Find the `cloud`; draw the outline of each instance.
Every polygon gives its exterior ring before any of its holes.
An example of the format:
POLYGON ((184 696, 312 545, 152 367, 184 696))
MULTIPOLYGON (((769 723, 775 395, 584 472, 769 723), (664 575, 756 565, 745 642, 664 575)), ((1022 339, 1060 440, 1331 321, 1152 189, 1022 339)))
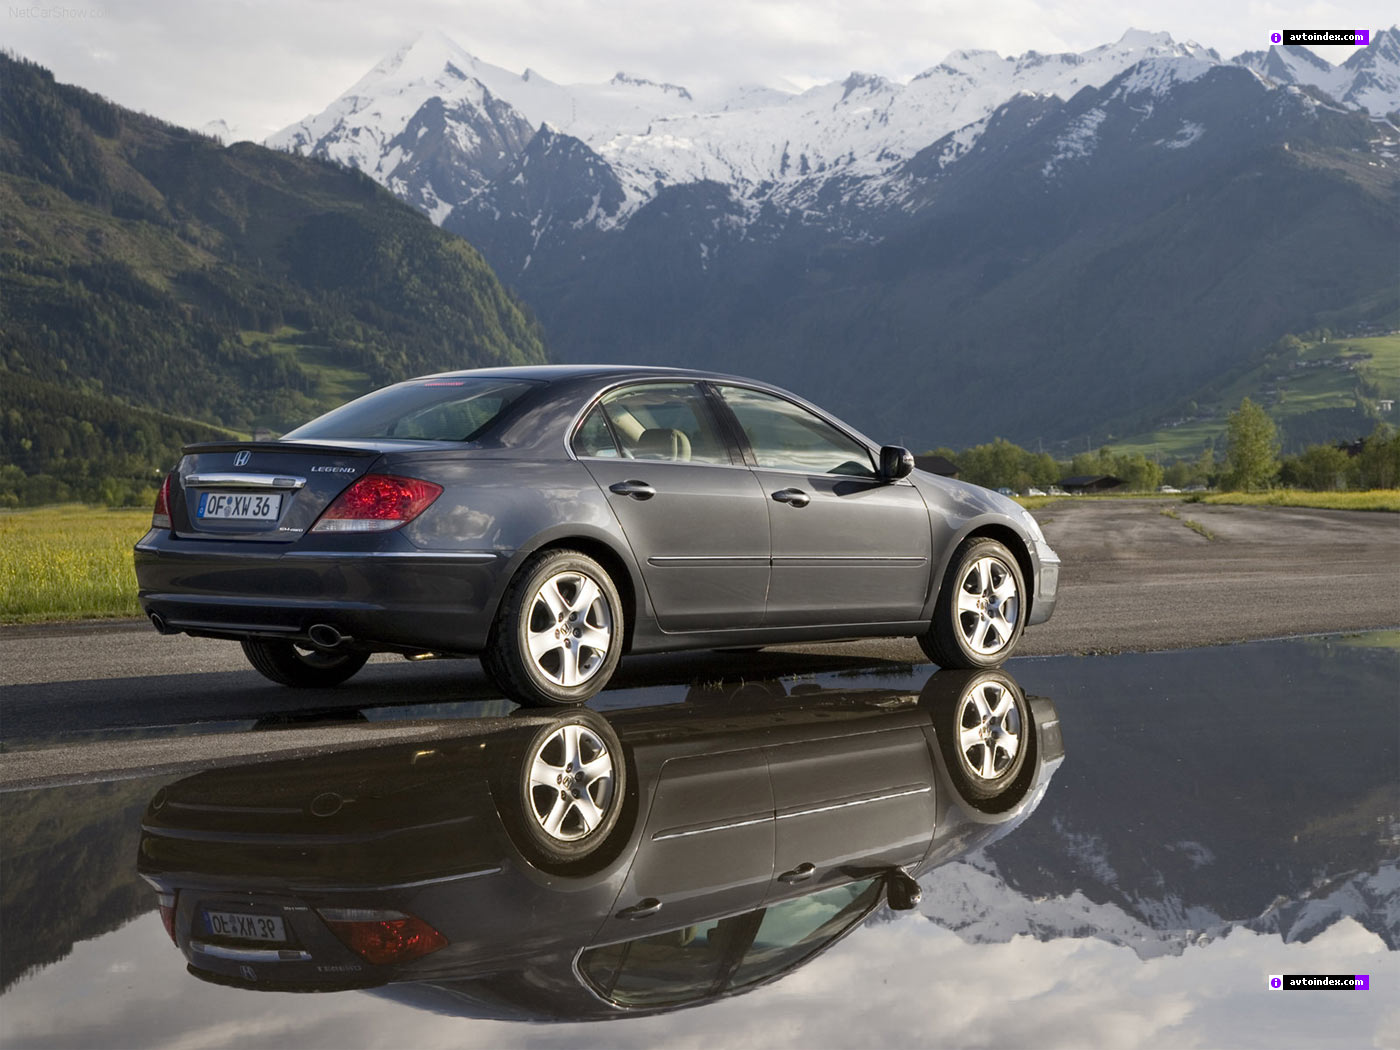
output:
MULTIPOLYGON (((259 138, 325 106, 392 49, 428 28, 439 28, 480 58, 512 70, 530 67, 559 83, 602 81, 620 70, 698 88, 742 83, 811 85, 841 78, 854 69, 902 80, 935 64, 954 48, 986 48, 1002 52, 1084 50, 1116 39, 1130 25, 1212 45, 1226 55, 1267 46, 1268 32, 1283 28, 1383 27, 1394 21, 1393 7, 1371 0, 1353 4, 1309 3, 1287 7, 1262 1, 1235 8, 1209 0, 1055 3, 1044 0, 986 0, 976 5, 896 0, 643 0, 513 0, 508 4, 415 0, 397 2, 233 0, 212 4, 165 0, 74 0, 72 5, 41 1, 6 8, 6 46, 51 68, 58 77, 174 122, 198 126, 219 117, 259 138)), ((1348 49, 1332 48, 1324 52, 1333 62, 1345 59, 1348 49)))

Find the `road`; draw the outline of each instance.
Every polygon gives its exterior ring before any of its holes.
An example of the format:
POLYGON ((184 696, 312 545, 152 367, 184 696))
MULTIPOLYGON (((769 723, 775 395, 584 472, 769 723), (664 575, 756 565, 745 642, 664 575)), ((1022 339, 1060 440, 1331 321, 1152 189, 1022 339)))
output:
MULTIPOLYGON (((1064 559, 1060 604, 1051 622, 1026 631, 1019 656, 1180 648, 1270 637, 1400 627, 1400 516, 1390 514, 1120 501, 1065 500, 1037 513, 1048 538, 1064 559)), ((490 702, 498 697, 474 661, 409 662, 380 655, 355 679, 335 690, 295 691, 272 685, 248 668, 235 643, 158 635, 143 621, 0 628, 0 743, 7 753, 0 765, 0 784, 91 773, 105 762, 159 768, 175 744, 150 742, 146 758, 131 737, 179 733, 188 757, 229 748, 238 732, 279 722, 290 723, 389 707, 490 702)), ((779 647, 747 654, 686 653, 626 659, 610 691, 927 661, 909 638, 779 647)), ((349 729, 323 725, 276 738, 285 747, 320 747, 349 729)), ((268 734, 255 734, 245 746, 267 749, 268 734)))

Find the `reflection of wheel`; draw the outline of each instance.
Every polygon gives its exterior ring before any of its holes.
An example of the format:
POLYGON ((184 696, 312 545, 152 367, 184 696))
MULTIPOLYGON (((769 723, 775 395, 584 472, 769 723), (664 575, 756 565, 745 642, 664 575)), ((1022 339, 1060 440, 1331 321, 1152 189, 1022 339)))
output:
POLYGON ((516 784, 502 786, 500 798, 509 808, 507 816, 517 826, 533 860, 549 866, 565 865, 584 859, 603 845, 618 820, 625 794, 626 766, 618 737, 603 717, 586 711, 564 717, 534 734, 521 753, 516 784))
POLYGON ((369 653, 355 651, 331 652, 299 647, 288 641, 278 640, 248 639, 241 642, 245 656, 254 668, 267 678, 280 684, 296 687, 331 687, 339 684, 358 672, 368 660, 369 653))
POLYGON ((918 638, 926 654, 941 667, 967 669, 999 666, 1011 653, 1024 625, 1024 584, 1017 560, 1002 543, 987 537, 974 537, 964 542, 954 554, 937 603, 930 629, 918 638))
POLYGON ((582 703, 604 687, 618 664, 624 627, 620 596, 606 571, 592 558, 573 550, 550 550, 539 553, 524 564, 506 591, 482 659, 483 666, 506 695, 527 706, 564 706, 582 703))
POLYGON ((961 686, 952 702, 941 703, 935 726, 948 770, 960 791, 970 798, 985 800, 997 796, 1012 786, 1024 764, 1032 744, 1030 711, 1023 692, 1009 675, 993 670, 973 675, 961 686))

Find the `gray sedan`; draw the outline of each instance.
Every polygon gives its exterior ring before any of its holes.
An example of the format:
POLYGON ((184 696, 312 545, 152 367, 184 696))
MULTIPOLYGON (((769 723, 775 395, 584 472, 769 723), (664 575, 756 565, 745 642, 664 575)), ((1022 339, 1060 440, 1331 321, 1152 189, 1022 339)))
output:
POLYGON ((752 380, 685 370, 614 366, 550 366, 466 371, 412 379, 361 397, 273 441, 192 445, 162 486, 150 530, 134 550, 140 601, 158 631, 238 640, 255 669, 288 686, 333 686, 357 672, 373 651, 477 657, 508 697, 535 706, 579 704, 603 689, 624 653, 736 647, 878 635, 915 636, 934 662, 953 669, 997 666, 1011 654, 1024 627, 1048 620, 1055 605, 1059 564, 1032 516, 1012 501, 985 489, 915 470, 907 449, 878 445, 817 407, 785 391, 752 380))

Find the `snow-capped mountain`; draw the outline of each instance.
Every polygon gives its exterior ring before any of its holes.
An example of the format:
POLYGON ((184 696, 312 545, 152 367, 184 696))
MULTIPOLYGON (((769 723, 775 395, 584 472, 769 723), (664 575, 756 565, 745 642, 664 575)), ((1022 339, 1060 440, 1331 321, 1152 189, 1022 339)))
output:
POLYGON ((1207 906, 1189 904, 1170 894, 1143 897, 1076 890, 1062 894, 1028 895, 1007 885, 994 860, 980 851, 963 860, 937 868, 919 879, 925 892, 919 910, 923 917, 973 943, 1005 943, 1020 935, 1043 940, 1091 937, 1131 949, 1142 959, 1182 954, 1187 948, 1219 939, 1236 928, 1277 935, 1283 943, 1306 942, 1347 917, 1379 936, 1391 951, 1400 949, 1400 865, 1387 861, 1374 871, 1350 873, 1300 897, 1281 897, 1257 915, 1225 915, 1207 906))
POLYGON ((1393 296, 1393 195, 1400 130, 1360 106, 1394 108, 1386 85, 1400 80, 1399 31, 1387 30, 1345 68, 1350 101, 1333 100, 1292 66, 1227 62, 1209 48, 1138 30, 1081 54, 957 52, 904 84, 864 73, 798 93, 751 86, 712 95, 623 73, 602 84, 560 86, 532 70, 517 74, 478 59, 438 32, 427 34, 388 57, 325 110, 271 137, 269 144, 358 167, 473 245, 536 312, 559 359, 695 365, 753 374, 803 390, 864 427, 916 445, 1079 436, 1080 403, 1102 404, 1132 427, 1165 413, 1280 335, 1353 316, 1383 317, 1393 296), (868 359, 912 381, 892 384, 868 359), (978 405, 1015 404, 1012 413, 985 413, 978 405), (1323 199, 1335 214, 1302 206, 1323 199))
MULTIPOLYGON (((386 58, 326 109, 268 138, 268 146, 317 155, 362 169, 439 221, 521 157, 529 141, 542 126, 580 141, 606 163, 624 194, 618 209, 600 209, 590 220, 603 228, 623 222, 664 187, 711 181, 727 185, 742 199, 799 210, 818 205, 830 180, 880 180, 942 136, 958 132, 960 148, 970 146, 993 111, 1017 95, 1052 95, 1066 101, 1086 87, 1100 88, 1130 68, 1141 67, 1141 81, 1129 89, 1162 88, 1225 63, 1216 52, 1194 43, 1177 43, 1167 34, 1129 30, 1117 41, 1081 53, 1001 55, 991 51, 958 50, 904 84, 863 72, 798 94, 753 87, 701 98, 683 87, 619 73, 607 83, 561 86, 528 69, 519 75, 478 59, 440 32, 430 31, 386 58)), ((1391 30, 1335 68, 1301 47, 1245 54, 1234 60, 1279 84, 1313 84, 1352 106, 1383 113, 1400 106, 1400 35, 1391 30)))
POLYGON ((1276 82, 1316 87, 1349 107, 1365 110, 1378 117, 1400 111, 1400 31, 1393 27, 1376 34, 1369 45, 1357 48, 1341 65, 1334 66, 1307 48, 1274 46, 1265 51, 1247 52, 1235 57, 1232 61, 1251 69, 1276 82))

